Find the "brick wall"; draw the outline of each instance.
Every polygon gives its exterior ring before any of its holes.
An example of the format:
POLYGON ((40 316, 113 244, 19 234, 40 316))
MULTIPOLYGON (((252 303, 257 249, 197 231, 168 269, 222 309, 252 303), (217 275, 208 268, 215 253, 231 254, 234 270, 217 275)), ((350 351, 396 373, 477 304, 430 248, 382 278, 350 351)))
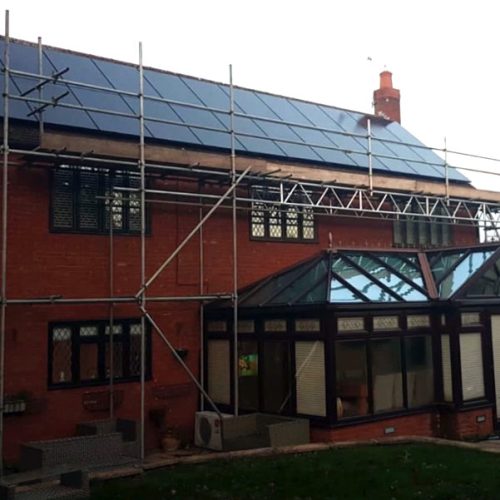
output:
MULTIPOLYGON (((104 235, 58 234, 49 232, 50 177, 47 169, 16 166, 9 170, 8 284, 7 293, 8 298, 28 298, 55 295, 66 297, 109 297, 109 238, 104 235)), ((26 441, 72 435, 77 422, 107 417, 105 412, 92 413, 82 407, 82 395, 92 389, 48 390, 48 323, 54 321, 107 319, 109 309, 104 305, 12 306, 8 308, 6 338, 6 394, 28 391, 45 403, 36 415, 10 416, 5 419, 5 453, 7 460, 17 457, 19 444, 26 441)), ((312 244, 296 243, 262 242, 250 240, 248 215, 243 213, 238 216, 239 263, 238 278, 241 287, 313 255, 326 248, 331 234, 335 245, 369 248, 389 247, 392 242, 392 224, 388 221, 357 220, 318 216, 318 240, 312 244)), ((159 402, 152 395, 154 386, 181 384, 189 382, 187 376, 160 339, 153 334, 153 379, 147 383, 147 407, 166 407, 169 423, 183 428, 186 434, 190 434, 198 401, 196 392, 159 402)), ((157 204, 152 206, 152 227, 146 243, 147 275, 151 275, 198 221, 198 209, 157 204)), ((218 212, 204 227, 205 275, 203 289, 205 293, 226 292, 232 288, 232 265, 231 214, 226 210, 218 212)), ((176 347, 183 347, 189 350, 186 361, 194 373, 198 373, 200 345, 199 336, 199 310, 197 304, 155 304, 150 305, 150 312, 176 347)), ((186 295, 199 294, 198 235, 175 262, 168 267, 148 291, 149 295, 186 295)), ((140 238, 135 236, 114 236, 115 295, 133 295, 138 291, 140 280, 140 238)), ((120 417, 139 418, 139 383, 119 384, 125 394, 123 404, 116 413, 120 417)), ((115 317, 139 317, 139 309, 134 305, 116 305, 115 317)), ((156 432, 152 425, 147 425, 147 443, 149 447, 156 446, 156 432)), ((474 241, 473 233, 463 231, 461 243, 474 241)))
POLYGON ((435 427, 435 417, 434 413, 424 413, 416 415, 410 415, 394 418, 390 418, 374 422, 363 423, 342 427, 327 429, 315 428, 311 429, 311 440, 317 442, 342 441, 351 441, 373 439, 377 439, 388 437, 413 435, 424 436, 433 436, 435 427))
POLYGON ((490 408, 485 408, 467 411, 453 412, 442 412, 440 416, 440 433, 442 437, 453 439, 471 439, 488 436, 493 432, 493 410, 490 408))

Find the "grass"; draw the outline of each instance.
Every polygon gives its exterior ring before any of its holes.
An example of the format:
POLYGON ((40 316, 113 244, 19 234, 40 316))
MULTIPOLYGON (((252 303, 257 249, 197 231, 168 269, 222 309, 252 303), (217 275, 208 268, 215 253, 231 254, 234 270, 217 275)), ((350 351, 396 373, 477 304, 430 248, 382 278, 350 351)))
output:
POLYGON ((91 500, 186 499, 326 499, 430 499, 500 499, 500 455, 486 453, 450 447, 414 444, 393 446, 363 446, 286 456, 218 461, 197 465, 181 465, 148 473, 138 478, 109 481, 92 488, 91 500))

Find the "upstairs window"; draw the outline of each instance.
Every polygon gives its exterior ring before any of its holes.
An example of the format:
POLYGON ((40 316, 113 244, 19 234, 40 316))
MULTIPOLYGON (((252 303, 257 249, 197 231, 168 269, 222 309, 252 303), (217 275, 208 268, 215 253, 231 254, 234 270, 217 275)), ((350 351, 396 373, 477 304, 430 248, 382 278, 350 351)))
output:
POLYGON ((423 218, 413 218, 407 216, 393 222, 393 242, 395 247, 424 248, 449 246, 453 243, 452 226, 444 220, 434 221, 430 221, 423 218))
POLYGON ((126 234, 139 234, 141 227, 140 195, 138 191, 120 191, 115 188, 140 188, 140 179, 123 172, 118 172, 86 167, 61 166, 53 171, 52 179, 51 220, 51 229, 56 232, 108 233, 111 219, 114 232, 126 234))
POLYGON ((316 240, 316 232, 314 212, 312 208, 299 205, 302 201, 299 196, 292 196, 288 199, 286 204, 280 204, 280 192, 266 189, 255 188, 252 190, 253 200, 250 221, 252 239, 284 241, 298 241, 311 242, 316 240), (293 205, 294 201, 297 205, 293 205))

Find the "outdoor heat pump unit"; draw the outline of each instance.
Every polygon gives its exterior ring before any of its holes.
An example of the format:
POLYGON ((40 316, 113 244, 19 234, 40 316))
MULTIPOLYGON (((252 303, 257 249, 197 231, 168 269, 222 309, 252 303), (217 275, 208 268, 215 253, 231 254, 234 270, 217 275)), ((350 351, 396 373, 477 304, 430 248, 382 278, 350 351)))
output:
MULTIPOLYGON (((215 450, 223 450, 222 427, 220 419, 216 412, 210 411, 201 411, 196 413, 195 418, 195 445, 199 447, 215 450)), ((222 418, 231 418, 233 415, 222 414, 222 418)))

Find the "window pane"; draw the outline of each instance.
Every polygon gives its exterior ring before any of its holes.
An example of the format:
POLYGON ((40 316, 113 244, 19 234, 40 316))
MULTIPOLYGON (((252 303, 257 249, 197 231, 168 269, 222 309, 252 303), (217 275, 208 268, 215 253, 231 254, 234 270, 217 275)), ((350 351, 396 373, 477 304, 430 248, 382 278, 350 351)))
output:
POLYGON ((238 343, 238 372, 239 394, 239 403, 241 408, 248 409, 257 410, 259 402, 258 379, 259 372, 258 353, 257 342, 247 342, 243 341, 238 343))
POLYGON ((303 215, 303 239, 315 239, 314 214, 313 209, 309 208, 303 208, 302 217, 303 215))
POLYGON ((73 219, 73 214, 74 206, 73 202, 74 184, 74 172, 69 169, 56 169, 53 174, 52 203, 52 223, 54 228, 72 229, 74 224, 73 219))
POLYGON ((94 380, 98 378, 98 345, 95 343, 80 343, 80 381, 94 380))
POLYGON ((453 402, 452 380, 451 367, 451 363, 450 342, 449 335, 443 335, 441 338, 442 364, 443 374, 443 382, 444 402, 453 402))
POLYGON ((460 341, 461 368, 462 380, 462 389, 464 401, 484 397, 485 393, 484 387, 481 336, 478 332, 473 334, 460 334, 460 341))
POLYGON ((296 207, 288 207, 286 214, 286 238, 296 239, 299 237, 298 224, 298 211, 296 207))
POLYGON ((262 397, 263 411, 273 413, 282 413, 289 408, 291 396, 291 388, 290 383, 291 379, 290 366, 290 348, 288 342, 264 342, 263 347, 262 369, 263 391, 262 397))
POLYGON ((337 414, 338 418, 350 417, 368 414, 369 409, 368 402, 367 369, 366 344, 362 341, 340 341, 336 343, 336 383, 337 405, 337 414))
POLYGON ((208 389, 209 396, 217 403, 230 404, 230 361, 229 352, 230 346, 228 340, 212 340, 208 342, 207 351, 208 389))
POLYGON ((251 233, 252 237, 265 237, 265 220, 264 204, 255 202, 251 213, 251 233))
POLYGON ((411 337, 404 339, 406 360, 407 382, 408 406, 411 408, 429 404, 434 400, 434 382, 432 356, 431 336, 423 336, 421 337, 411 337))
MULTIPOLYGON (((114 369, 113 374, 113 378, 119 378, 124 376, 123 371, 123 346, 121 341, 114 339, 113 346, 113 365, 114 369)), ((111 353, 110 345, 108 342, 105 347, 105 359, 106 363, 105 368, 106 374, 106 378, 109 378, 111 375, 110 351, 111 353)))
POLYGON ((378 412, 394 410, 402 408, 403 402, 400 339, 380 339, 372 341, 372 368, 374 411, 378 412))
MULTIPOLYGON (((128 228, 131 231, 140 231, 141 227, 141 211, 140 192, 128 192, 128 213, 129 217, 128 228)), ((140 179, 133 177, 129 177, 129 187, 134 188, 140 188, 140 179)))
POLYGON ((280 211, 275 207, 271 207, 269 214, 269 236, 272 238, 282 238, 282 215, 280 211))
POLYGON ((52 370, 51 379, 52 383, 65 383, 72 382, 72 372, 71 368, 72 362, 72 353, 71 328, 54 328, 52 332, 52 370))
POLYGON ((324 343, 319 341, 296 342, 295 346, 296 354, 296 386, 297 412, 302 414, 322 416, 326 416, 325 379, 324 352, 324 343))
POLYGON ((129 372, 131 376, 136 376, 140 375, 141 367, 141 331, 142 331, 140 323, 130 324, 130 335, 129 358, 129 372))
POLYGON ((98 202, 97 198, 98 194, 98 173, 90 171, 82 170, 80 172, 79 201, 79 217, 78 224, 80 229, 94 230, 98 230, 98 202))

